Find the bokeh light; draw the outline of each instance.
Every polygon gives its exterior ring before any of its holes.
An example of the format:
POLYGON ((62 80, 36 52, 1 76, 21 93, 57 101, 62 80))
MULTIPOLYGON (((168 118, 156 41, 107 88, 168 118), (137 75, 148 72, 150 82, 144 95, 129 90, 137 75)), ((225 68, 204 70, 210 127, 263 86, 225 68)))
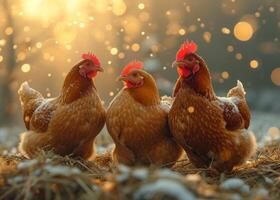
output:
POLYGON ((112 6, 112 11, 116 16, 120 16, 124 14, 126 11, 127 7, 124 1, 122 0, 114 0, 112 6))
POLYGON ((189 106, 187 109, 189 113, 193 113, 195 110, 196 109, 192 106, 189 106))
POLYGON ((280 86, 280 67, 279 68, 275 68, 272 72, 271 75, 271 79, 272 81, 275 85, 280 86))
POLYGON ((145 8, 145 4, 141 3, 139 3, 138 6, 139 9, 142 10, 145 8))
POLYGON ((7 27, 5 30, 5 34, 8 35, 14 34, 13 33, 13 28, 11 27, 7 27))
POLYGON ((259 64, 257 60, 251 60, 250 63, 250 67, 254 69, 258 68, 259 64))
POLYGON ((136 52, 140 50, 140 45, 138 43, 134 43, 131 47, 132 51, 136 52))
POLYGON ((30 64, 23 64, 21 67, 22 72, 26 73, 30 71, 31 69, 31 68, 30 64))
POLYGON ((115 48, 111 48, 110 53, 113 55, 117 55, 118 51, 118 49, 114 47, 115 48))
POLYGON ((238 40, 242 41, 246 41, 250 40, 253 35, 254 31, 252 26, 248 22, 242 21, 243 22, 238 22, 234 27, 234 35, 238 40))
POLYGON ((222 31, 223 34, 227 34, 227 35, 231 33, 230 29, 229 29, 225 27, 223 27, 221 31, 222 31))
POLYGON ((221 73, 222 78, 224 79, 228 79, 229 77, 229 73, 226 71, 225 71, 221 73))

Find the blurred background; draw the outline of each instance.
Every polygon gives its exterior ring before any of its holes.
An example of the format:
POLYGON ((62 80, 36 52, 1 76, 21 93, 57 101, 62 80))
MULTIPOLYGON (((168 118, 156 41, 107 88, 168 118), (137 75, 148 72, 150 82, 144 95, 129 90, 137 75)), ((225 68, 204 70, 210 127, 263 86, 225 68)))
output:
POLYGON ((115 81, 121 69, 130 61, 135 59, 144 61, 146 69, 153 74, 156 79, 162 95, 170 95, 177 76, 176 70, 171 68, 171 64, 174 60, 177 51, 182 43, 188 39, 196 42, 199 47, 198 53, 206 60, 211 72, 216 92, 220 95, 225 95, 229 89, 235 85, 237 79, 241 80, 245 86, 250 107, 254 112, 252 129, 276 136, 279 136, 280 117, 280 0, 274 0, 171 0, 72 0, 0 0, 0 140, 7 145, 12 141, 11 137, 19 138, 17 133, 25 130, 23 125, 17 93, 20 84, 26 80, 46 97, 54 97, 58 95, 67 72, 81 59, 81 54, 90 51, 97 55, 105 69, 105 73, 98 75, 95 81, 99 93, 106 107, 122 86, 115 81))

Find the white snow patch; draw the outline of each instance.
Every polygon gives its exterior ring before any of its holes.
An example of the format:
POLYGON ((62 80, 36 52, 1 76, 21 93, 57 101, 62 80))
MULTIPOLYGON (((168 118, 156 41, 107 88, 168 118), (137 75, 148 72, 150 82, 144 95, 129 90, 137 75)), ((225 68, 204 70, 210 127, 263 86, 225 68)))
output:
POLYGON ((185 178, 188 182, 197 183, 201 181, 202 179, 200 175, 196 174, 188 174, 185 178))
POLYGON ((166 178, 170 178, 179 179, 181 178, 180 174, 169 169, 163 169, 156 171, 155 174, 157 177, 166 178))
POLYGON ((181 184, 175 181, 165 179, 161 179, 154 182, 147 184, 143 185, 139 190, 134 193, 133 198, 138 200, 143 199, 150 199, 156 194, 163 194, 174 198, 178 200, 195 200, 196 198, 190 191, 181 184))
POLYGON ((234 194, 230 196, 229 195, 228 200, 242 200, 243 198, 238 194, 234 194))
POLYGON ((10 178, 7 180, 9 184, 13 184, 22 182, 26 179, 22 176, 16 176, 12 178, 10 178))
POLYGON ((78 168, 74 167, 71 168, 66 166, 58 166, 46 165, 44 168, 46 171, 53 175, 58 175, 69 176, 77 174, 80 174, 81 172, 78 168))
POLYGON ((273 180, 271 178, 267 177, 264 178, 264 179, 266 183, 272 185, 273 184, 273 180))
POLYGON ((124 165, 120 165, 119 164, 118 169, 120 173, 120 174, 116 176, 116 179, 118 182, 122 182, 128 179, 130 174, 130 168, 124 165))
POLYGON ((246 183, 245 185, 244 181, 238 178, 231 178, 226 180, 222 183, 221 183, 220 187, 221 189, 230 190, 238 190, 243 193, 248 193, 250 192, 250 188, 246 183))
MULTIPOLYGON (((17 145, 19 139, 18 134, 21 130, 21 128, 15 127, 1 127, 0 130, 0 146, 4 149, 6 148, 10 150, 17 145)), ((7 151, 6 154, 11 154, 14 152, 7 151)))
POLYGON ((144 180, 148 178, 148 174, 149 174, 148 170, 144 168, 139 168, 141 169, 136 169, 132 172, 132 176, 140 180, 144 180))
POLYGON ((20 162, 17 166, 17 168, 21 170, 22 169, 26 169, 31 167, 37 164, 38 164, 38 160, 32 159, 34 160, 28 160, 20 162))
POLYGON ((253 199, 269 199, 269 191, 264 188, 261 188, 256 191, 255 192, 255 198, 253 199))

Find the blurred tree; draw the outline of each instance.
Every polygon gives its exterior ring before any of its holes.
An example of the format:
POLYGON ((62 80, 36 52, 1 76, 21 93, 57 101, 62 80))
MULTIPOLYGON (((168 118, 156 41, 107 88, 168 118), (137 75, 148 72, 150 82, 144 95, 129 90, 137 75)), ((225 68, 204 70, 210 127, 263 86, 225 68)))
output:
MULTIPOLYGON (((1 123, 5 123, 10 122, 13 117, 15 110, 13 102, 13 94, 11 91, 11 86, 14 79, 13 72, 16 67, 16 54, 14 46, 15 45, 14 40, 14 35, 13 33, 11 34, 9 33, 4 35, 6 36, 5 41, 6 39, 5 57, 4 55, 6 61, 5 64, 6 65, 5 72, 5 76, 3 76, 0 82, 0 115, 1 123)), ((9 31, 13 32, 14 30, 14 22, 10 5, 8 0, 2 0, 2 3, 1 3, 4 16, 5 16, 6 22, 5 26, 7 27, 6 29, 7 33, 9 31)))

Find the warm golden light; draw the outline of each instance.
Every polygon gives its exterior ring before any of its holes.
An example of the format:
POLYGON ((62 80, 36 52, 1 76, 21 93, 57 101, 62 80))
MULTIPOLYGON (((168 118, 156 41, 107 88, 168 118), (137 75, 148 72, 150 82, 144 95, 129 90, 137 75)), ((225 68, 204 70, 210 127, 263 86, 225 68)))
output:
POLYGON ((274 84, 278 86, 280 86, 280 67, 275 69, 274 69, 271 74, 271 79, 274 84))
POLYGON ((6 44, 6 40, 5 39, 1 39, 0 42, 0 46, 4 46, 6 44))
POLYGON ((114 47, 115 48, 111 48, 110 53, 113 55, 117 55, 118 51, 118 49, 114 47))
POLYGON ((26 56, 27 55, 23 52, 19 52, 17 55, 17 59, 20 61, 21 61, 25 60, 26 56))
POLYGON ((179 29, 178 33, 179 31, 179 35, 185 35, 186 33, 185 29, 181 28, 182 29, 179 29))
POLYGON ((5 30, 5 34, 8 35, 14 34, 13 33, 13 28, 11 27, 7 27, 5 30))
POLYGON ((279 128, 275 127, 270 127, 268 130, 268 134, 273 138, 278 138, 280 136, 280 132, 279 128))
POLYGON ((138 43, 134 43, 131 47, 132 51, 136 52, 140 50, 140 45, 138 43))
POLYGON ((31 70, 31 66, 28 64, 23 64, 21 67, 22 72, 26 73, 30 71, 31 70))
POLYGON ((204 32, 203 35, 203 39, 206 41, 204 42, 210 43, 211 42, 212 34, 209 32, 204 32))
POLYGON ((120 59, 124 59, 125 58, 125 54, 122 52, 121 51, 118 55, 119 60, 120 59))
POLYGON ((43 20, 47 21, 51 19, 51 18, 55 18, 59 13, 59 9, 56 1, 52 1, 34 0, 30 0, 26 1, 23 1, 23 12, 25 16, 30 17, 36 17, 33 19, 39 20, 43 20))
POLYGON ((223 34, 230 34, 231 33, 230 29, 226 28, 227 27, 223 27, 221 31, 222 31, 223 34))
POLYGON ((243 57, 241 53, 237 53, 235 56, 237 60, 242 60, 243 57))
POLYGON ((254 31, 252 25, 247 22, 241 21, 243 22, 239 22, 235 25, 234 30, 234 35, 238 40, 242 41, 246 41, 250 40, 253 35, 254 31))
POLYGON ((229 77, 229 73, 226 71, 225 71, 221 73, 222 78, 224 79, 228 79, 229 77))
POLYGON ((123 24, 122 24, 124 28, 126 33, 131 37, 135 38, 136 37, 138 33, 140 33, 141 28, 141 24, 139 20, 135 17, 131 16, 128 16, 123 22, 123 24))
POLYGON ((229 52, 233 52, 234 51, 234 47, 232 45, 228 45, 230 46, 227 46, 227 51, 229 52))
POLYGON ((145 6, 143 3, 139 3, 138 6, 139 9, 142 10, 146 7, 145 6))
POLYGON ((115 15, 120 16, 124 14, 125 14, 127 7, 124 1, 122 0, 113 0, 112 3, 112 11, 115 15))
POLYGON ((74 27, 73 27, 66 23, 58 23, 54 30, 54 34, 55 34, 57 40, 62 43, 65 44, 70 43, 76 38, 77 34, 77 29, 74 27))
POLYGON ((189 113, 193 113, 195 110, 193 106, 189 106, 187 109, 189 113))
POLYGON ((36 46, 38 49, 42 48, 42 43, 41 42, 37 42, 36 45, 36 46))
POLYGON ((150 14, 147 12, 141 12, 139 15, 140 20, 144 22, 147 22, 150 18, 150 14))
POLYGON ((250 63, 250 67, 254 69, 258 68, 258 66, 259 64, 257 60, 251 60, 250 63))

